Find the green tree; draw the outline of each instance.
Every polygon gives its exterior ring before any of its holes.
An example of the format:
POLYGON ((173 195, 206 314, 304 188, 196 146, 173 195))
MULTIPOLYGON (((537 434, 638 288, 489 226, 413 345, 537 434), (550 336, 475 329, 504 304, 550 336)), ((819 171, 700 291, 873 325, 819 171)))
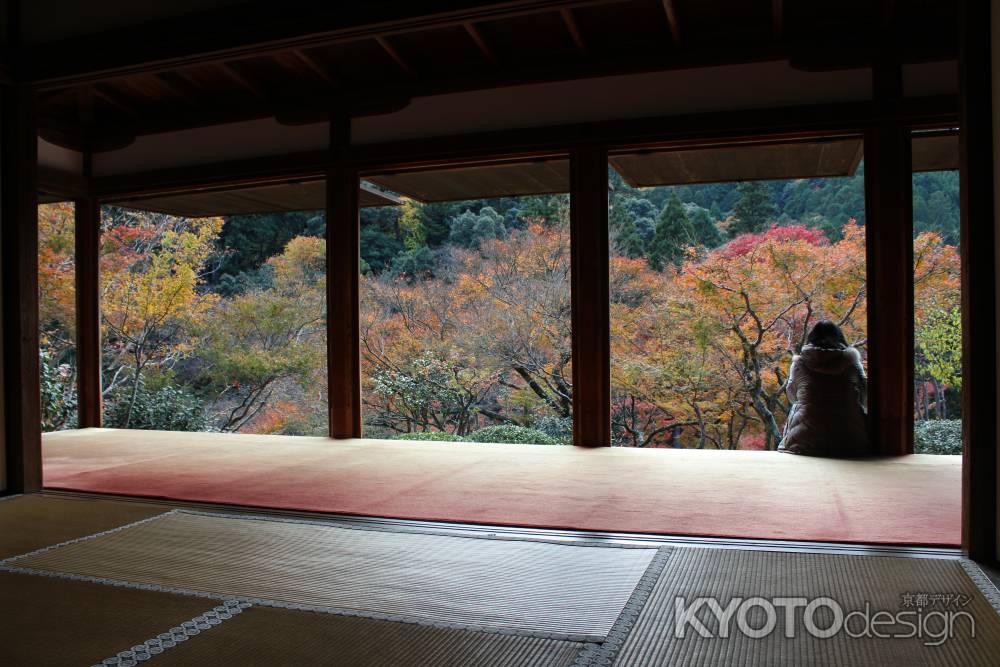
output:
POLYGON ((961 366, 962 339, 961 316, 961 308, 956 306, 949 310, 937 309, 930 312, 916 331, 917 361, 917 372, 928 375, 942 385, 960 390, 962 385, 961 366))
POLYGON ((280 253, 291 239, 300 235, 321 236, 325 235, 325 216, 322 211, 227 216, 217 242, 221 257, 221 265, 216 273, 206 278, 209 284, 224 280, 226 276, 236 276, 254 271, 266 263, 269 258, 280 253))
POLYGON ((467 210, 453 219, 449 240, 454 244, 466 248, 478 248, 483 240, 503 238, 506 230, 503 219, 493 207, 485 206, 477 213, 467 210))
POLYGON ((635 221, 620 200, 612 202, 609 215, 609 226, 613 239, 614 249, 618 255, 633 258, 643 257, 644 241, 636 225, 635 221))
POLYGON ((730 238, 746 233, 759 233, 765 230, 768 224, 775 216, 775 208, 771 191, 767 184, 759 181, 741 182, 737 187, 739 198, 734 207, 734 218, 729 230, 730 238))
POLYGON ((651 267, 659 271, 669 264, 678 265, 684 260, 685 248, 695 243, 695 236, 691 224, 676 193, 672 194, 657 219, 655 232, 648 254, 648 260, 651 267))
POLYGON ((392 270, 394 274, 405 276, 412 282, 421 277, 432 277, 436 261, 434 254, 426 245, 405 251, 396 256, 392 263, 392 270))
POLYGON ((692 214, 689 218, 691 223, 696 243, 700 246, 709 249, 713 249, 723 244, 723 237, 716 224, 715 220, 706 209, 699 207, 692 214))

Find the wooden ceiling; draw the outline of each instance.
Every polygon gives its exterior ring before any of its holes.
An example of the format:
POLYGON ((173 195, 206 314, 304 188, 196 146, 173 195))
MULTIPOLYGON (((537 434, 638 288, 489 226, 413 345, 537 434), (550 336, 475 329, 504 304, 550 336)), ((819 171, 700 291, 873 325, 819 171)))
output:
MULTIPOLYGON (((358 18, 345 28, 330 8, 309 10, 304 3, 292 26, 283 3, 250 3, 189 17, 50 44, 24 51, 18 71, 37 85, 41 136, 59 145, 100 151, 127 145, 137 135, 264 117, 292 124, 324 120, 334 114, 359 115, 390 112, 405 107, 415 96, 516 84, 645 71, 781 59, 803 69, 835 69, 870 64, 878 48, 892 47, 907 62, 953 58, 957 51, 956 4, 945 0, 883 3, 855 0, 821 3, 810 0, 514 0, 495 4, 432 2, 452 9, 419 17, 405 2, 371 3, 371 7, 394 6, 409 17, 395 21, 358 18)), ((376 11, 367 7, 349 10, 333 2, 338 13, 376 11)))
POLYGON ((457 168, 406 172, 388 175, 365 177, 370 181, 383 188, 422 202, 458 201, 506 196, 520 196, 565 193, 569 191, 569 161, 565 159, 469 166, 457 168))
MULTIPOLYGON (((863 140, 859 138, 787 142, 643 152, 611 156, 608 162, 631 187, 648 187, 760 180, 776 180, 854 176, 863 158, 863 140)), ((957 132, 915 134, 912 143, 912 168, 914 172, 938 171, 959 169, 959 140, 957 132)))
POLYGON ((812 141, 638 153, 610 157, 610 163, 630 186, 637 187, 742 181, 849 176, 854 174, 862 158, 863 142, 859 137, 824 141, 812 141))
MULTIPOLYGON (((213 189, 195 190, 178 193, 108 201, 107 203, 126 208, 163 213, 170 215, 191 218, 294 211, 326 210, 327 190, 325 180, 311 180, 232 189, 213 189)), ((392 194, 383 192, 369 184, 362 182, 359 194, 360 207, 397 206, 402 201, 392 194)))
POLYGON ((940 133, 918 134, 914 135, 912 143, 912 169, 916 172, 955 170, 959 169, 959 137, 958 132, 952 133, 940 133))

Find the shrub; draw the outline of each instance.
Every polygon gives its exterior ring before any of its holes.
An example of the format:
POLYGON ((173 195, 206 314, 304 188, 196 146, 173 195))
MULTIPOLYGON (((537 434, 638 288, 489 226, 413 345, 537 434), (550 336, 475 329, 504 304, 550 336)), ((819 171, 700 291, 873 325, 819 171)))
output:
POLYGON ((436 441, 462 441, 463 437, 452 433, 436 431, 429 431, 427 432, 416 432, 404 433, 396 435, 394 439, 401 440, 436 441))
POLYGON ((547 445, 557 445, 561 444, 558 440, 537 429, 513 425, 496 425, 480 429, 468 435, 465 439, 472 442, 493 443, 534 444, 547 445))
POLYGON ((40 352, 40 385, 42 420, 42 428, 43 432, 67 428, 75 428, 77 424, 77 397, 75 381, 75 372, 70 364, 57 364, 53 359, 50 351, 43 348, 40 352))
POLYGON ((915 422, 914 435, 914 453, 948 455, 962 455, 962 422, 959 418, 955 420, 923 420, 915 422))
POLYGON ((200 400, 195 396, 180 388, 168 384, 155 389, 148 388, 144 383, 140 383, 131 417, 127 424, 129 405, 131 397, 131 387, 122 387, 107 404, 104 422, 106 426, 114 428, 126 428, 150 430, 185 431, 203 431, 209 428, 200 400))
POLYGON ((558 441, 563 444, 570 444, 572 440, 572 418, 548 415, 537 418, 533 423, 531 427, 558 441))

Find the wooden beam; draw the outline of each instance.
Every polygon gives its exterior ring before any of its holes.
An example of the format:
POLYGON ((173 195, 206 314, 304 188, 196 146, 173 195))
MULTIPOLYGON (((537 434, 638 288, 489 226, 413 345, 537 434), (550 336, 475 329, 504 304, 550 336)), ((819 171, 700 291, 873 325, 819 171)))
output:
MULTIPOLYGON (((355 162, 363 172, 381 173, 401 166, 419 168, 449 164, 457 160, 495 158, 516 154, 520 156, 565 154, 569 147, 584 142, 600 142, 622 151, 731 144, 768 137, 790 139, 823 136, 858 135, 875 122, 881 112, 870 103, 862 102, 773 109, 730 111, 616 120, 432 137, 357 146, 352 151, 355 162)), ((957 122, 954 98, 921 98, 909 100, 896 111, 895 122, 917 124, 937 123, 944 124, 957 122)))
POLYGON ((567 8, 562 8, 560 13, 564 23, 573 41, 581 55, 587 55, 587 46, 571 9, 567 8))
POLYGON ((679 48, 681 44, 681 35, 680 26, 678 18, 675 0, 662 0, 662 3, 670 31, 674 47, 679 48))
POLYGON ((266 99, 267 95, 261 87, 240 73, 229 64, 225 62, 214 62, 214 66, 228 78, 259 99, 266 99))
POLYGON ((494 52, 485 39, 481 32, 475 24, 471 22, 464 22, 463 27, 467 33, 476 45, 488 63, 494 66, 498 65, 498 60, 494 52))
POLYGON ((902 89, 901 65, 888 59, 875 66, 873 77, 876 101, 887 113, 865 133, 865 174, 868 314, 869 434, 874 447, 882 454, 893 455, 913 453, 913 379, 914 345, 912 199, 912 169, 909 128, 897 121, 893 112, 901 99, 902 89))
POLYGON ((41 489, 42 480, 38 297, 37 136, 35 121, 35 98, 32 90, 26 86, 3 86, 0 93, 0 254, 3 289, 2 300, 2 361, 4 436, 7 492, 30 492, 41 489))
POLYGON ((594 446, 611 446, 609 248, 608 223, 608 170, 607 151, 601 146, 585 145, 574 149, 571 154, 570 183, 573 391, 573 440, 575 445, 594 446))
POLYGON ((82 428, 101 426, 103 405, 102 396, 101 359, 100 292, 99 269, 101 204, 96 198, 87 196, 75 199, 75 243, 76 345, 78 408, 78 426, 82 428))
POLYGON ((380 35, 375 37, 377 43, 408 76, 414 76, 414 71, 412 67, 398 52, 389 42, 386 37, 380 35))
POLYGON ((996 209, 997 197, 995 157, 998 139, 994 132, 993 92, 1000 87, 1000 73, 992 69, 991 50, 995 48, 997 36, 992 30, 991 3, 962 2, 959 72, 960 98, 960 172, 962 283, 962 393, 964 458, 963 463, 963 547, 969 558, 994 564, 998 558, 998 452, 997 262, 996 209))
POLYGON ((362 436, 362 409, 360 379, 360 300, 359 293, 360 271, 360 254, 359 175, 348 161, 350 141, 350 119, 341 117, 331 121, 331 155, 333 162, 327 174, 327 319, 329 435, 334 438, 352 438, 362 436))
MULTIPOLYGON (((843 103, 769 110, 756 110, 663 116, 430 137, 357 146, 352 148, 352 164, 362 172, 379 173, 401 168, 424 168, 491 159, 565 156, 571 146, 587 141, 599 141, 622 150, 730 144, 763 137, 802 138, 848 134, 857 135, 874 122, 878 113, 870 103, 843 103)), ((306 177, 324 173, 333 162, 329 150, 319 150, 93 178, 90 182, 90 193, 103 198, 163 193, 226 183, 236 185, 285 178, 306 177)), ((954 124, 958 121, 954 97, 909 99, 898 111, 897 122, 912 124, 954 124)))
POLYGON ((70 200, 86 195, 88 190, 88 181, 81 174, 63 171, 39 165, 37 176, 37 183, 38 191, 64 200, 70 200))

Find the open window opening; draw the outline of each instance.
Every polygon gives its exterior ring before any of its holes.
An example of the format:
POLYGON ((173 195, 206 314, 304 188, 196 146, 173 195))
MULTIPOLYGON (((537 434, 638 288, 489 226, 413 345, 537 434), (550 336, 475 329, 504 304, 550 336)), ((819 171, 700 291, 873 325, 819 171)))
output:
POLYGON ((812 327, 821 319, 836 322, 865 364, 867 319, 863 140, 858 136, 616 154, 610 157, 611 361, 613 445, 633 447, 774 450, 779 446, 792 402, 786 393, 791 356, 801 353, 812 327))
POLYGON ((565 158, 370 175, 366 180, 399 198, 399 206, 364 209, 361 214, 361 328, 363 435, 376 438, 544 444, 570 444, 572 437, 572 377, 569 202, 568 193, 569 165, 565 158))
POLYGON ((78 422, 77 397, 75 238, 75 211, 73 203, 41 195, 38 210, 39 347, 41 419, 42 432, 47 432, 77 428, 78 422))
POLYGON ((960 210, 958 160, 958 134, 954 130, 914 132, 912 143, 913 178, 914 334, 914 449, 917 454, 962 455, 962 330, 960 236, 959 230, 960 210))
POLYGON ((104 426, 116 428, 305 435, 327 434, 326 365, 326 196, 324 180, 310 180, 231 189, 210 189, 109 202, 102 210, 100 253, 100 297, 104 426))

